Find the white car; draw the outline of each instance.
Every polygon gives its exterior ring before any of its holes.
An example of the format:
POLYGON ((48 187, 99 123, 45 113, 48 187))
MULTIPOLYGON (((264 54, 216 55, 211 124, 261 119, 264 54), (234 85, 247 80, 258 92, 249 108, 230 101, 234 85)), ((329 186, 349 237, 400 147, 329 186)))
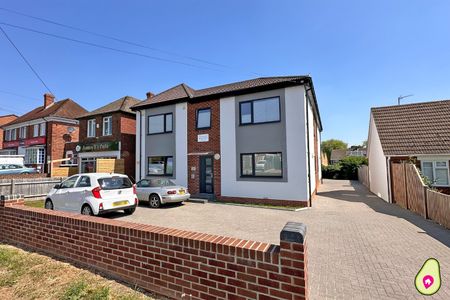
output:
POLYGON ((133 214, 138 204, 138 199, 136 195, 136 188, 126 175, 109 173, 88 173, 84 174, 78 174, 70 177, 61 183, 56 185, 48 194, 45 201, 45 209, 70 211, 80 213, 84 215, 97 215, 113 211, 122 210, 127 214, 133 214))
POLYGON ((180 203, 189 199, 190 195, 185 187, 176 185, 173 181, 169 179, 162 178, 160 179, 144 179, 136 183, 136 187, 137 195, 139 201, 149 201, 149 205, 153 208, 157 208, 166 203, 180 203))

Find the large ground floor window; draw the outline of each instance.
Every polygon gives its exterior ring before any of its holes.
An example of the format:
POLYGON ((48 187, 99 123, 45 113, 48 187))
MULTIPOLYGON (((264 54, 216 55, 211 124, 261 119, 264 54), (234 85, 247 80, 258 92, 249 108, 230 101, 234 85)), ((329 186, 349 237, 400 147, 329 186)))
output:
POLYGON ((172 176, 173 174, 173 157, 171 156, 155 156, 151 157, 148 157, 148 175, 153 175, 172 176))
POLYGON ((45 162, 45 157, 46 153, 45 152, 45 148, 41 147, 30 147, 25 149, 25 156, 24 158, 25 164, 29 165, 34 164, 44 164, 45 162))
POLYGON ((276 153, 249 153, 241 154, 241 177, 282 177, 282 154, 278 152, 276 153))
POLYGON ((449 186, 449 169, 447 161, 422 161, 421 166, 421 170, 423 175, 427 177, 432 183, 433 185, 438 186, 449 186))

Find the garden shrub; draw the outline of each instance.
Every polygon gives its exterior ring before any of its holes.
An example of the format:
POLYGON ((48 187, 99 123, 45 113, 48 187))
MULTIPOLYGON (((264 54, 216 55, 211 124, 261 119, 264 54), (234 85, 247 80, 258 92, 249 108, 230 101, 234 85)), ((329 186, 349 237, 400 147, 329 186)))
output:
POLYGON ((363 157, 349 156, 342 159, 339 163, 327 166, 322 166, 322 174, 323 178, 334 179, 342 179, 357 180, 358 178, 357 171, 359 166, 368 164, 367 158, 363 157))

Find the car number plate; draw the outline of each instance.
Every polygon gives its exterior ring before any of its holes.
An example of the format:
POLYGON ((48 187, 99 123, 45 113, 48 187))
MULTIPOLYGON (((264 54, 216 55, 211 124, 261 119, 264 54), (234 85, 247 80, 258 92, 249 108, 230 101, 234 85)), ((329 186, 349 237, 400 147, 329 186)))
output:
POLYGON ((185 195, 185 190, 181 189, 179 190, 179 194, 183 195, 184 193, 185 195))
POLYGON ((113 205, 114 207, 126 205, 128 204, 128 201, 117 201, 119 202, 114 202, 113 205))

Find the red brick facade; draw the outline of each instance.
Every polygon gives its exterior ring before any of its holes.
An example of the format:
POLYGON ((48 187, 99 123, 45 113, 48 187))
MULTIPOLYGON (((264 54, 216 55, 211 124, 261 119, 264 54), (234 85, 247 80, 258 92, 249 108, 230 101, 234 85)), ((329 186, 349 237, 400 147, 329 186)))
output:
POLYGON ((23 199, 0 200, 0 240, 41 251, 94 269, 152 292, 175 299, 308 299, 307 240, 303 232, 303 239, 292 242, 288 236, 277 245, 180 230, 79 215, 72 213, 47 210, 23 206, 23 199))
POLYGON ((65 147, 66 143, 78 142, 79 138, 79 129, 78 125, 56 122, 52 122, 46 123, 47 129, 46 131, 47 135, 47 155, 50 155, 51 160, 56 160, 61 159, 65 157, 65 147), (73 128, 73 132, 69 134, 69 128, 73 128))
POLYGON ((121 158, 123 158, 125 162, 125 174, 131 178, 135 178, 135 149, 136 127, 136 119, 134 114, 119 112, 114 112, 80 119, 80 143, 95 143, 102 142, 119 141, 121 144, 121 158), (112 116, 112 135, 108 136, 103 136, 103 118, 108 116, 112 116), (98 126, 96 129, 96 137, 87 137, 87 124, 89 119, 95 119, 98 126))
MULTIPOLYGON (((188 103, 187 107, 188 107, 187 117, 188 121, 188 138, 188 188, 191 194, 198 194, 200 185, 200 157, 199 153, 208 153, 208 155, 220 154, 220 101, 216 100, 207 101, 196 103, 188 103), (211 108, 211 127, 208 129, 196 129, 197 115, 197 110, 204 108, 211 108), (198 134, 209 134, 209 142, 198 142, 198 134)), ((214 195, 218 198, 221 194, 221 170, 220 159, 218 160, 213 159, 213 183, 214 195)))
POLYGON ((3 137, 4 131, 1 127, 2 126, 8 123, 13 121, 13 120, 17 119, 17 116, 13 115, 7 115, 5 116, 0 116, 0 149, 2 149, 3 145, 3 141, 4 139, 3 137))

